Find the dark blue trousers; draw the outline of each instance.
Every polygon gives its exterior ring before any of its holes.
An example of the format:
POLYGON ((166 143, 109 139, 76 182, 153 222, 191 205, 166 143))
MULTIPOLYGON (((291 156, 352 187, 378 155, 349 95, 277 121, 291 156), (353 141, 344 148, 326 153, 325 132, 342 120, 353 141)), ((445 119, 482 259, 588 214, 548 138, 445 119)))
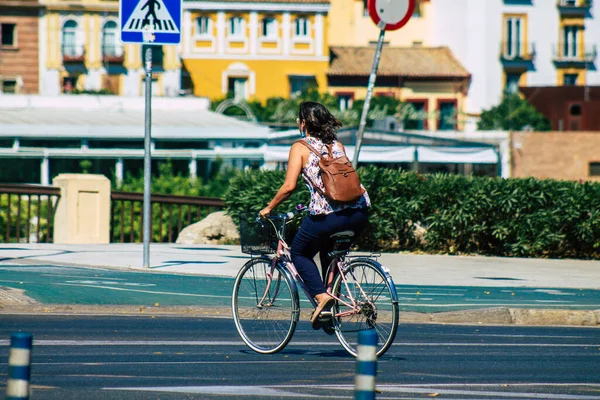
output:
POLYGON ((330 239, 331 235, 341 231, 350 230, 354 232, 356 239, 368 223, 368 213, 366 208, 354 209, 349 208, 334 213, 323 215, 309 215, 303 221, 299 230, 292 243, 291 250, 292 260, 298 272, 308 287, 311 296, 326 292, 323 278, 330 261, 326 254, 333 250, 334 242, 330 239), (322 271, 319 271, 314 258, 319 251, 322 271))

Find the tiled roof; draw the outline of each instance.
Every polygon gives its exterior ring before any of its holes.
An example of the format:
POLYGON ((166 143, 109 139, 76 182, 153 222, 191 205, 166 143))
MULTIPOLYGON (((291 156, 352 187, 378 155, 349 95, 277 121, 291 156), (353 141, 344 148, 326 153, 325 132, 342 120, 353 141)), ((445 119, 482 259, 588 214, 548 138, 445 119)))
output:
POLYGON ((297 3, 306 4, 330 4, 330 0, 183 0, 186 1, 195 1, 215 3, 221 2, 224 3, 278 3, 293 4, 297 3))
MULTIPOLYGON (((470 78, 470 74, 454 56, 448 47, 412 47, 408 48, 392 47, 384 47, 382 53, 377 76, 393 76, 429 78, 470 78)), ((328 76, 368 76, 372 68, 375 51, 375 47, 331 47, 332 58, 328 76)))

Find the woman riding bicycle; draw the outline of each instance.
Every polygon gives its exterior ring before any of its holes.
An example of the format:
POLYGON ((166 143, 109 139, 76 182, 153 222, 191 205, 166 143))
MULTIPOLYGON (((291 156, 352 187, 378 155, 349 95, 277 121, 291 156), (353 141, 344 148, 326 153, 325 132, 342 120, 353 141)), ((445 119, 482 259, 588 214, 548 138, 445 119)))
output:
MULTIPOLYGON (((260 215, 264 217, 290 196, 295 190, 298 178, 301 172, 312 197, 308 209, 309 214, 304 220, 292 243, 291 250, 292 261, 309 290, 311 296, 319 303, 310 320, 314 329, 319 329, 320 325, 318 317, 322 311, 331 308, 335 301, 327 292, 322 277, 314 260, 315 254, 320 253, 321 268, 325 269, 329 263, 327 254, 333 250, 334 243, 330 238, 332 234, 343 231, 353 231, 356 238, 369 222, 367 209, 370 205, 370 200, 366 190, 355 202, 339 204, 331 202, 323 195, 324 187, 320 172, 319 157, 301 143, 295 142, 290 150, 285 181, 267 207, 260 211, 260 215), (318 185, 317 189, 312 185, 318 185)), ((329 157, 328 145, 332 146, 332 155, 337 158, 345 154, 344 146, 338 141, 335 133, 342 125, 322 104, 315 102, 303 102, 300 106, 297 122, 303 141, 320 151, 323 157, 329 157)))

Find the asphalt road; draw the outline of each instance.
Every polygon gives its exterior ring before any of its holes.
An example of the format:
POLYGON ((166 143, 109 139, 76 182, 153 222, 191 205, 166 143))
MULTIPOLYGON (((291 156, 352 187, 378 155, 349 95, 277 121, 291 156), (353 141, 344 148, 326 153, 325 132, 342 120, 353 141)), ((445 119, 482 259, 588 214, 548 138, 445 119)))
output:
MULTIPOLYGON (((24 294, 44 304, 102 305, 185 306, 230 306, 231 292, 234 279, 229 277, 168 274, 156 272, 135 272, 101 268, 55 266, 47 264, 11 264, 7 262, 0 264, 0 286, 24 290, 24 294)), ((489 286, 457 286, 407 285, 397 284, 400 310, 424 313, 497 307, 591 310, 600 309, 600 290, 567 288, 543 288, 512 286, 499 287, 489 286)), ((307 300, 301 295, 304 306, 310 308, 307 300)))
MULTIPOLYGON (((9 335, 18 330, 33 333, 34 341, 31 384, 34 399, 181 399, 352 398, 355 360, 346 354, 334 338, 313 330, 304 322, 300 323, 291 344, 278 354, 266 356, 249 351, 239 339, 231 320, 226 318, 136 317, 107 317, 40 315, 0 315, 0 393, 5 390, 9 335)), ((395 344, 378 362, 378 399, 432 398, 491 399, 600 399, 600 330, 592 328, 562 328, 430 325, 401 325, 395 344)))

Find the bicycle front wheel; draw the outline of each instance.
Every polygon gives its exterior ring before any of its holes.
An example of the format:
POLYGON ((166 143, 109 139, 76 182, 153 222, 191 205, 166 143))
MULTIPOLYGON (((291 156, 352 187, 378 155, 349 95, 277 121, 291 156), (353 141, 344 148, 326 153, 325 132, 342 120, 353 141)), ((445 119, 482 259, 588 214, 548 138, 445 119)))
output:
POLYGON ((357 259, 350 262, 349 266, 341 273, 337 275, 333 285, 333 291, 339 299, 334 307, 334 315, 333 322, 336 335, 340 343, 348 352, 355 356, 357 355, 358 336, 360 331, 372 329, 377 333, 378 340, 377 347, 377 356, 381 356, 387 351, 394 341, 399 321, 399 310, 396 292, 391 279, 378 262, 368 259, 357 259))
POLYGON ((261 258, 252 260, 245 264, 238 274, 234 284, 232 299, 232 306, 234 321, 239 334, 248 347, 259 353, 266 354, 276 353, 285 347, 292 337, 294 333, 299 314, 299 302, 296 287, 286 271, 278 265, 273 268, 270 260, 261 258))

